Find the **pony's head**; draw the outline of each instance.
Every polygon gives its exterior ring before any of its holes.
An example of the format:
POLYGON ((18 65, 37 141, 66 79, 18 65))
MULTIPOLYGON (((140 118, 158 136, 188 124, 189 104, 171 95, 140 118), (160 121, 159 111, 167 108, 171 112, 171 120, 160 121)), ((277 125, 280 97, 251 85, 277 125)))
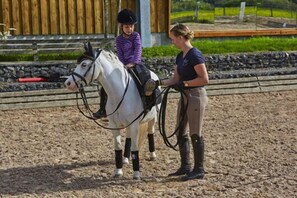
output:
POLYGON ((66 88, 72 91, 76 91, 78 88, 89 84, 93 81, 98 78, 100 72, 98 67, 95 66, 96 59, 97 59, 101 51, 102 50, 98 50, 94 51, 90 43, 91 42, 85 42, 84 45, 85 52, 77 59, 77 65, 73 73, 68 78, 65 82, 65 84, 66 88))

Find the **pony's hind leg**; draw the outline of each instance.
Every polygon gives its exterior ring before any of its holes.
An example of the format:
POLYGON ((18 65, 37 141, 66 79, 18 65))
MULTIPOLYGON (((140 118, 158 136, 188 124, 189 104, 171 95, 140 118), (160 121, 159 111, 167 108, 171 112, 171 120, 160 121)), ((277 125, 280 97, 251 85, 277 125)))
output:
POLYGON ((149 150, 150 154, 149 159, 151 161, 155 161, 156 159, 155 145, 154 134, 154 129, 155 119, 153 119, 148 122, 148 138, 149 150))
POLYGON ((115 149, 115 154, 116 168, 114 177, 121 177, 123 174, 122 168, 123 166, 122 149, 121 143, 121 139, 120 130, 113 130, 114 141, 115 149))

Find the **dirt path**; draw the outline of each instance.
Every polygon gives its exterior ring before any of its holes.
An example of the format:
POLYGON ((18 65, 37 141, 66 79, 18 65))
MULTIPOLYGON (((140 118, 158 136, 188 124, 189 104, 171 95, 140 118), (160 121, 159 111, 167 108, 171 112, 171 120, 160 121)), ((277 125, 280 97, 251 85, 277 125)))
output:
MULTIPOLYGON (((297 90, 274 93, 248 94, 210 97, 205 120, 204 132, 206 147, 205 167, 207 172, 205 179, 185 182, 180 182, 178 178, 168 178, 167 174, 174 171, 179 166, 178 152, 171 150, 164 145, 158 130, 156 132, 156 143, 158 160, 154 162, 147 161, 147 145, 143 146, 140 156, 142 182, 136 182, 132 180, 132 164, 124 168, 124 178, 116 180, 112 178, 114 170, 114 156, 111 133, 98 127, 92 122, 83 117, 75 107, 8 111, 0 111, 0 197, 195 197, 199 196, 212 197, 294 197, 297 193, 297 90)), ((175 115, 176 100, 171 100, 169 106, 168 121, 175 119, 169 115, 175 115)), ((168 128, 173 129, 174 123, 170 122, 168 128)))

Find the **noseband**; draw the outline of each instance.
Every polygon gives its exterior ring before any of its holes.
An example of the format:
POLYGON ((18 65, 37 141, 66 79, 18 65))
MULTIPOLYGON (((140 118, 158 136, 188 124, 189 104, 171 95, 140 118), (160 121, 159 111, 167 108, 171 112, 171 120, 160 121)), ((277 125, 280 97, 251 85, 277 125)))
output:
MULTIPOLYGON (((92 82, 94 77, 95 63, 96 60, 100 54, 102 50, 98 50, 96 55, 95 58, 86 54, 84 54, 82 55, 82 59, 86 58, 87 59, 92 60, 91 66, 90 66, 84 74, 85 75, 81 75, 75 72, 73 72, 71 76, 72 76, 76 85, 79 89, 79 92, 83 101, 85 107, 88 111, 89 113, 93 113, 90 109, 89 104, 88 106, 87 98, 85 94, 83 86, 78 86, 78 84, 75 79, 74 76, 76 76, 87 85, 89 85, 88 84, 85 78, 88 72, 93 68, 93 70, 92 77, 90 82, 92 82)), ((88 116, 82 111, 77 102, 77 106, 80 112, 86 117, 93 120, 96 124, 103 128, 113 130, 117 130, 124 129, 131 125, 133 123, 143 115, 144 115, 144 111, 139 114, 133 121, 126 126, 125 127, 113 128, 107 127, 97 122, 92 116, 88 116)), ((118 104, 113 112, 107 115, 108 116, 112 115, 113 114, 118 110, 121 105, 128 90, 130 80, 129 76, 126 71, 127 84, 122 97, 118 104)), ((78 98, 77 96, 77 100, 78 102, 78 98)))
POLYGON ((96 59, 98 58, 102 50, 95 51, 97 52, 97 53, 95 57, 90 56, 86 54, 83 54, 82 57, 88 59, 92 61, 91 65, 84 74, 83 76, 75 72, 71 73, 73 74, 71 75, 77 87, 80 88, 80 87, 75 79, 74 75, 75 76, 79 78, 79 79, 85 83, 85 85, 89 85, 88 84, 85 78, 87 74, 91 69, 92 68, 93 68, 92 77, 90 81, 91 83, 94 79, 94 75, 95 67, 94 67, 96 59))

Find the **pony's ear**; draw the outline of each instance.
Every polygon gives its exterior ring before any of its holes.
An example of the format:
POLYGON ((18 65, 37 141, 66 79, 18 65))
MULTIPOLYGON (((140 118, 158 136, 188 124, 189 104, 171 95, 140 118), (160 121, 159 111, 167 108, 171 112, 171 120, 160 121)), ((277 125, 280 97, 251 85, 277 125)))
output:
POLYGON ((88 51, 88 43, 90 42, 84 42, 84 48, 87 53, 88 51))
POLYGON ((88 47, 88 51, 87 51, 89 55, 92 55, 90 56, 94 57, 94 52, 90 42, 87 42, 88 47))

